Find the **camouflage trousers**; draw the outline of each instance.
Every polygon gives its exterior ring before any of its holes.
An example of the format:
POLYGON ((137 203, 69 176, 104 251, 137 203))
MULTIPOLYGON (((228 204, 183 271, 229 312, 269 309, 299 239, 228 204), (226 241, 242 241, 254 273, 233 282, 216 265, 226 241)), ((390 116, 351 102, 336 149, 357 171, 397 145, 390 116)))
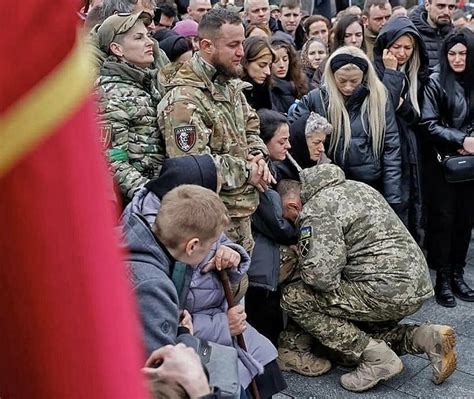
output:
POLYGON ((281 338, 287 343, 295 340, 297 334, 300 342, 308 342, 307 338, 303 339, 302 334, 306 332, 335 354, 341 363, 351 363, 358 362, 362 353, 371 338, 385 340, 398 355, 420 353, 413 345, 413 335, 417 325, 408 325, 398 324, 399 320, 416 312, 422 304, 402 304, 371 297, 366 282, 349 282, 342 280, 338 289, 330 292, 317 292, 300 280, 290 284, 283 290, 281 302, 282 307, 301 328, 289 328, 281 338))
POLYGON ((246 217, 238 218, 231 218, 231 222, 227 229, 226 233, 227 237, 233 241, 237 244, 241 245, 250 255, 254 246, 254 242, 251 230, 251 221, 250 216, 246 217))

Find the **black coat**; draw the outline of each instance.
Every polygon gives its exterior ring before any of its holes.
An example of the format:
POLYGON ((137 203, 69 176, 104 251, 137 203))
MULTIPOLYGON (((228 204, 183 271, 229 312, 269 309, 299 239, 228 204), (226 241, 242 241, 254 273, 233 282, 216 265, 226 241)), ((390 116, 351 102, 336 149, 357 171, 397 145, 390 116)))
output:
POLYGON ((391 46, 401 35, 410 34, 416 41, 416 47, 420 57, 420 68, 418 72, 418 102, 421 108, 423 97, 423 88, 428 78, 428 55, 422 38, 412 21, 405 17, 393 18, 384 25, 376 40, 374 48, 374 64, 378 75, 386 87, 391 99, 392 104, 396 109, 395 114, 400 136, 400 145, 402 164, 402 203, 400 211, 400 217, 415 238, 419 239, 423 221, 421 186, 421 164, 417 133, 418 129, 419 115, 413 107, 409 94, 409 82, 406 74, 398 70, 385 69, 383 61, 383 51, 391 46), (402 104, 399 108, 400 97, 404 99, 402 104))
POLYGON ((271 99, 271 95, 270 88, 268 84, 258 84, 251 79, 249 76, 243 78, 243 80, 253 85, 252 89, 244 90, 243 92, 248 102, 251 107, 258 111, 263 108, 269 109, 273 108, 271 99))
POLYGON ((290 107, 296 99, 296 91, 293 83, 287 80, 273 77, 273 86, 271 90, 271 101, 273 109, 274 110, 282 113, 287 114, 290 107))
POLYGON ((280 245, 293 245, 297 243, 298 239, 298 229, 289 221, 283 217, 283 210, 280 196, 274 189, 270 189, 260 194, 260 203, 252 217, 252 232, 255 242, 255 246, 252 253, 251 265, 248 271, 249 281, 250 286, 256 286, 265 288, 271 290, 276 290, 278 283, 280 263, 280 245))
POLYGON ((410 18, 419 32, 427 48, 429 60, 429 67, 432 68, 439 64, 440 50, 442 42, 447 35, 452 31, 453 27, 451 24, 438 28, 433 28, 427 21, 427 12, 424 6, 422 5, 415 9, 410 16, 410 18))
POLYGON ((436 157, 435 149, 443 155, 454 153, 463 147, 463 141, 469 135, 473 122, 470 121, 467 101, 461 84, 456 81, 454 83, 456 96, 454 104, 448 104, 447 95, 440 81, 440 75, 436 72, 431 75, 424 91, 424 99, 420 124, 425 130, 428 136, 428 156, 436 157))
MULTIPOLYGON (((346 105, 351 123, 352 136, 350 146, 344 158, 343 149, 343 140, 341 139, 334 153, 328 152, 328 155, 334 163, 343 169, 348 179, 364 182, 378 189, 384 196, 388 203, 396 207, 401 203, 401 161, 399 136, 392 105, 388 103, 385 111, 386 117, 386 127, 384 147, 380 160, 376 159, 373 153, 371 140, 363 126, 368 126, 368 120, 362 121, 361 114, 361 106, 369 90, 361 84, 347 101, 346 105)), ((325 117, 328 101, 324 86, 308 93, 297 106, 290 121, 290 135, 295 136, 304 131, 307 118, 311 110, 325 117)), ((301 158, 297 160, 303 168, 301 158)))

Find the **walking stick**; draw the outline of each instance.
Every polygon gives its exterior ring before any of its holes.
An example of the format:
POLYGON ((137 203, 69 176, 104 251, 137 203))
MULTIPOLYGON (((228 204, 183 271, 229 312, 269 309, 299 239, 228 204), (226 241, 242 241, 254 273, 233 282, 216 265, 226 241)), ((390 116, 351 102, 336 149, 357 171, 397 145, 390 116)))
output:
MULTIPOLYGON (((235 306, 234 301, 234 297, 228 275, 226 270, 219 270, 218 274, 224 289, 225 296, 228 304, 229 309, 235 306)), ((250 384, 251 392, 253 399, 260 399, 260 398, 255 378, 253 378, 250 384)), ((236 335, 237 342, 240 348, 247 352, 247 350, 243 334, 236 335)))

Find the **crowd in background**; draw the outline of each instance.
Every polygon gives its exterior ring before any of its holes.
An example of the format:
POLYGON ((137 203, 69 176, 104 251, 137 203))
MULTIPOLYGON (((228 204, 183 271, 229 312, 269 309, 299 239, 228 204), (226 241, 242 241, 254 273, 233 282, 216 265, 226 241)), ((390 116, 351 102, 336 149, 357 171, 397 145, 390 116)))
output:
MULTIPOLYGON (((129 273, 139 305, 148 359, 146 373, 155 377, 166 371, 164 358, 175 359, 172 348, 188 335, 236 349, 239 387, 234 397, 253 397, 252 385, 266 398, 286 388, 281 369, 315 377, 329 371, 332 362, 359 366, 341 378, 342 387, 359 393, 400 372, 403 366, 398 356, 407 353, 427 353, 433 365, 434 383, 442 383, 455 368, 454 331, 448 326, 405 326, 397 322, 416 311, 433 292, 427 266, 436 271, 434 294, 440 306, 456 307, 456 299, 474 302, 474 292, 463 279, 473 222, 474 175, 457 183, 447 178, 444 163, 450 156, 474 157, 474 21, 456 0, 427 0, 423 5, 395 0, 330 1, 271 0, 246 0, 242 3, 204 0, 107 0, 90 2, 80 11, 96 77, 100 138, 117 190, 111 189, 111 200, 124 210, 120 222, 129 252, 129 273), (230 304, 217 274, 226 268, 234 295, 230 304), (237 337, 245 338, 246 350, 237 345, 237 337), (208 190, 193 191, 192 184, 208 190)), ((218 384, 212 393, 202 374, 195 376, 199 389, 193 393, 185 371, 178 376, 161 379, 176 386, 163 394, 159 383, 154 387, 161 396, 220 397, 227 388, 218 384)), ((209 382, 215 373, 209 368, 209 382)))

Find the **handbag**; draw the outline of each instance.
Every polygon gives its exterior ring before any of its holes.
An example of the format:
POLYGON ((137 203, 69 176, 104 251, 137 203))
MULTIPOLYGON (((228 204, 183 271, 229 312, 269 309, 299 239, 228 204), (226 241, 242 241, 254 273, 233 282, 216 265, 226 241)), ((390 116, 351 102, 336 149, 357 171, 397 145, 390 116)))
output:
POLYGON ((194 348, 200 357, 202 363, 208 373, 210 386, 220 388, 221 398, 232 399, 236 399, 240 398, 240 385, 238 369, 238 355, 235 348, 207 341, 187 334, 178 336, 177 342, 185 344, 186 346, 194 348))
POLYGON ((441 164, 443 169, 444 177, 448 183, 459 183, 466 182, 474 180, 474 155, 458 155, 446 156, 443 158, 438 152, 437 159, 441 164))

